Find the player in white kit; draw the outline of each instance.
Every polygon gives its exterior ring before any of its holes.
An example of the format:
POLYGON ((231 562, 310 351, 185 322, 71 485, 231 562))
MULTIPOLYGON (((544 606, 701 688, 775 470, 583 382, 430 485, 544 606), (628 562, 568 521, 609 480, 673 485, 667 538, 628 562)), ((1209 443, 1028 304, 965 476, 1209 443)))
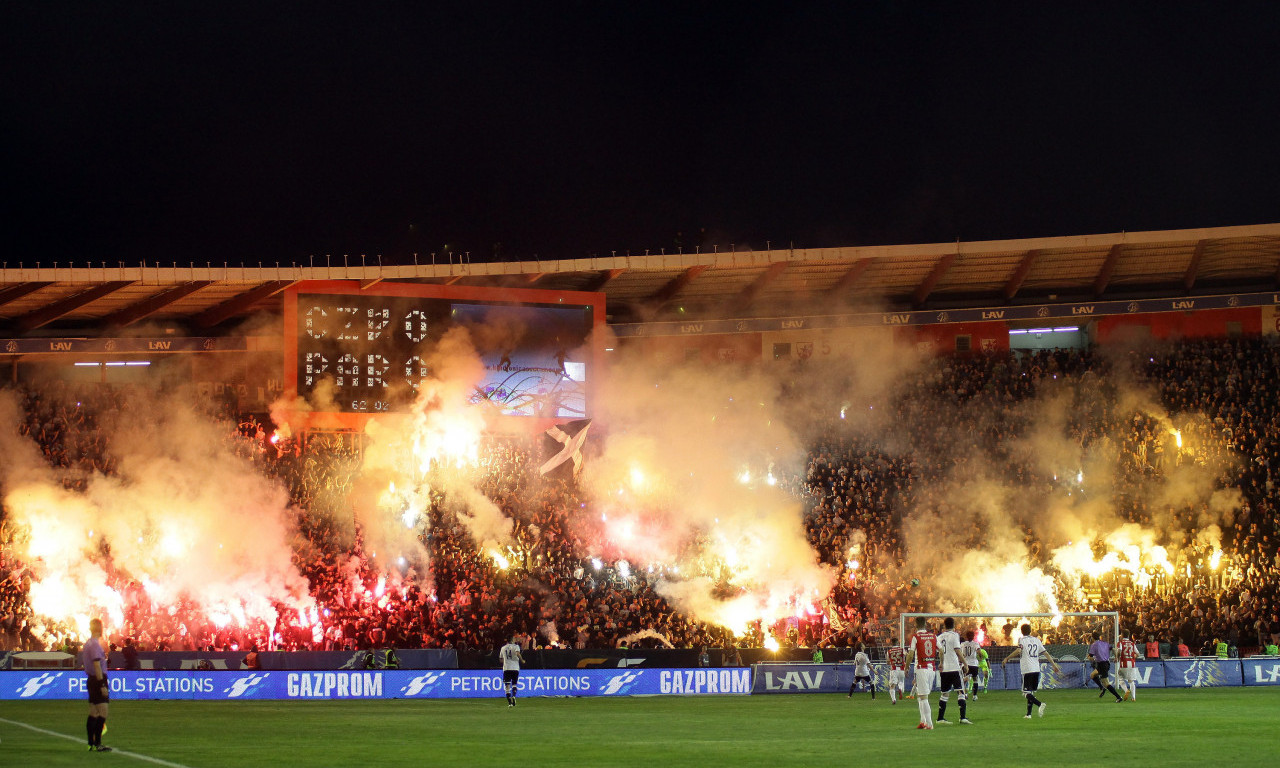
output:
POLYGON ((852 693, 863 685, 869 687, 872 699, 875 700, 875 687, 871 669, 871 661, 866 651, 865 644, 860 643, 856 654, 853 660, 855 667, 854 680, 849 690, 848 698, 852 698, 852 693))
POLYGON ((499 657, 502 663, 503 671, 504 690, 509 707, 515 707, 518 688, 520 665, 524 661, 520 646, 516 643, 517 636, 513 635, 511 641, 499 650, 499 657))
POLYGON ((961 650, 968 672, 970 686, 969 699, 976 702, 978 698, 977 693, 981 677, 981 664, 979 656, 980 646, 976 641, 974 632, 970 630, 964 634, 965 641, 961 644, 961 650))
POLYGON ((944 621, 944 631, 937 636, 940 659, 941 679, 941 693, 937 724, 950 724, 945 715, 951 691, 957 691, 960 711, 960 723, 965 724, 972 724, 967 715, 966 685, 967 669, 961 650, 961 642, 958 634, 954 629, 954 618, 948 616, 944 621))
POLYGON ((1062 672, 1060 667, 1047 650, 1040 639, 1032 636, 1030 624, 1022 624, 1021 628, 1022 636, 1018 640, 1018 647, 1003 662, 1007 663, 1018 657, 1023 679, 1023 694, 1027 700, 1026 719, 1030 719, 1033 706, 1038 708, 1038 715, 1044 717, 1046 705, 1037 698, 1035 694, 1039 687, 1042 659, 1046 659, 1057 674, 1062 672))

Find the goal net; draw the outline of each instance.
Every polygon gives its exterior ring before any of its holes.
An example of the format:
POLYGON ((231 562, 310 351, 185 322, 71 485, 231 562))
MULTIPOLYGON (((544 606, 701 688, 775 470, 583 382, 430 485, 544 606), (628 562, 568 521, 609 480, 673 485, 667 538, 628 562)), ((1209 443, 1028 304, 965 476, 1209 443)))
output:
POLYGON ((1040 638, 1061 669, 1061 674, 1055 673, 1046 664, 1042 676, 1042 687, 1051 688, 1082 687, 1088 685, 1091 666, 1087 661, 1088 647, 1093 636, 1101 638, 1114 648, 1120 631, 1118 611, 1103 612, 1029 613, 902 613, 897 626, 901 643, 916 631, 916 619, 922 616, 933 631, 941 632, 946 618, 953 618, 956 630, 963 640, 972 631, 976 640, 987 652, 994 675, 1004 674, 1009 683, 1003 687, 1016 688, 1017 664, 1007 671, 999 667, 1017 646, 1022 624, 1030 624, 1033 635, 1040 638))

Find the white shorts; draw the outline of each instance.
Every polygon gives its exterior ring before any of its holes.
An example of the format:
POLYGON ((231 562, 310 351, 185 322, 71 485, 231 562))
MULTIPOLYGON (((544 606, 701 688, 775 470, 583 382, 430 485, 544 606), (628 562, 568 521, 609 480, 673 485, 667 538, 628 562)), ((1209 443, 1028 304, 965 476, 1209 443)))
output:
POLYGON ((1120 679, 1129 682, 1139 682, 1138 669, 1135 667, 1121 667, 1119 670, 1120 679))
POLYGON ((918 696, 928 696, 932 691, 935 675, 935 671, 931 669, 916 669, 915 672, 913 686, 913 692, 918 696))
POLYGON ((889 687, 905 687, 905 670, 894 669, 889 671, 889 687))

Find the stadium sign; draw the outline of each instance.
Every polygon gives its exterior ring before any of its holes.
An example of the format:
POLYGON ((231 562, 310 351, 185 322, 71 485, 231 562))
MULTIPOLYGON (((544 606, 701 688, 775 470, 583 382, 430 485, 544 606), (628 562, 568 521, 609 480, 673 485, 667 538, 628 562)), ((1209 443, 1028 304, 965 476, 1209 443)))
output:
POLYGON ((822 664, 805 664, 757 664, 755 670, 753 693, 760 694, 801 693, 834 693, 846 691, 852 681, 852 667, 848 665, 822 664), (841 684, 840 666, 846 667, 848 681, 841 684))
POLYGON ((0 339, 0 348, 7 354, 111 355, 116 354, 141 354, 207 352, 242 352, 251 351, 248 339, 244 337, 140 337, 118 338, 45 338, 0 339))
POLYGON ((1273 686, 1280 685, 1280 658, 1274 657, 1267 657, 1263 658, 1252 658, 1243 660, 1243 681, 1245 685, 1256 685, 1273 686))
POLYGON ((1280 304, 1280 293, 1264 293, 1200 296, 1194 298, 1099 301, 1081 304, 1050 304, 929 311, 908 311, 892 313, 867 313, 777 318, 749 318, 701 321, 697 323, 679 322, 619 323, 608 326, 619 337, 654 336, 677 336, 769 332, 799 329, 814 330, 860 327, 910 326, 1001 321, 1042 321, 1059 319, 1068 320, 1107 316, 1257 307, 1273 307, 1280 304))
POLYGON ((1164 660, 1164 687, 1204 687, 1239 686, 1244 684, 1241 660, 1233 659, 1199 658, 1179 658, 1164 660))
MULTIPOLYGON (((112 698, 119 700, 171 699, 204 700, 301 700, 498 697, 504 693, 500 671, 434 670, 330 671, 324 672, 248 671, 190 671, 124 671, 109 673, 112 698)), ((751 693, 751 669, 744 668, 674 669, 629 669, 526 670, 520 674, 519 693, 525 696, 722 695, 751 693)), ((82 700, 87 695, 85 674, 78 672, 0 671, 0 700, 82 700)))

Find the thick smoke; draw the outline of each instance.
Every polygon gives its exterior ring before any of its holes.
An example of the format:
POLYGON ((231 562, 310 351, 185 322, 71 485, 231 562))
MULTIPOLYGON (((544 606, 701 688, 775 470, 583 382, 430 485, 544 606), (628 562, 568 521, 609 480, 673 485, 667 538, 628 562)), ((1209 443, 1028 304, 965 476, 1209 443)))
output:
MULTIPOLYGON (((932 610, 987 612, 1057 611, 1060 592, 1078 587, 1083 577, 1118 572, 1128 574, 1140 584, 1154 571, 1172 574, 1175 564, 1170 555, 1180 548, 1178 516, 1192 511, 1192 526, 1205 530, 1202 546, 1218 549, 1221 524, 1229 523, 1241 502, 1238 491, 1217 489, 1217 481, 1230 461, 1203 450, 1196 459, 1175 445, 1174 436, 1190 428, 1206 444, 1218 439, 1196 414, 1178 414, 1179 430, 1154 393, 1123 373, 1103 381, 1091 374, 1073 381, 1043 381, 1038 396, 1009 408, 980 399, 961 407, 961 425, 1002 425, 1002 440, 984 442, 967 434, 941 435, 940 454, 954 456, 953 469, 946 477, 923 481, 913 490, 917 505, 904 519, 905 576, 920 576, 932 610), (1128 493, 1144 519, 1131 523, 1122 507, 1128 493), (1005 407, 1011 419, 1002 421, 991 414, 1005 407), (1132 435, 1155 434, 1155 438, 1136 441, 1132 435), (1097 424, 1110 424, 1112 428, 1099 433, 1097 424)), ((941 410, 947 403, 927 400, 921 407, 941 410)))
POLYGON ((489 414, 480 406, 472 406, 469 399, 484 375, 484 366, 472 343, 470 330, 457 326, 446 333, 425 361, 431 374, 421 382, 409 415, 372 421, 367 428, 363 462, 352 502, 371 551, 425 563, 427 555, 418 535, 429 523, 427 512, 435 501, 458 518, 478 545, 491 552, 510 543, 513 523, 479 488, 481 442, 487 428, 489 414))
POLYGON ((105 612, 108 622, 122 622, 126 597, 108 586, 108 576, 139 585, 156 605, 192 604, 218 625, 259 619, 272 628, 278 604, 300 609, 310 605, 306 583, 290 560, 294 513, 284 487, 258 473, 249 461, 236 454, 229 429, 190 409, 190 392, 129 403, 101 428, 114 473, 76 476, 50 466, 32 441, 18 432, 22 417, 14 394, 0 392, 0 447, 9 459, 0 472, 6 506, 14 522, 29 534, 21 557, 37 571, 30 596, 35 613, 58 622, 72 622, 83 631, 90 610, 105 612))

